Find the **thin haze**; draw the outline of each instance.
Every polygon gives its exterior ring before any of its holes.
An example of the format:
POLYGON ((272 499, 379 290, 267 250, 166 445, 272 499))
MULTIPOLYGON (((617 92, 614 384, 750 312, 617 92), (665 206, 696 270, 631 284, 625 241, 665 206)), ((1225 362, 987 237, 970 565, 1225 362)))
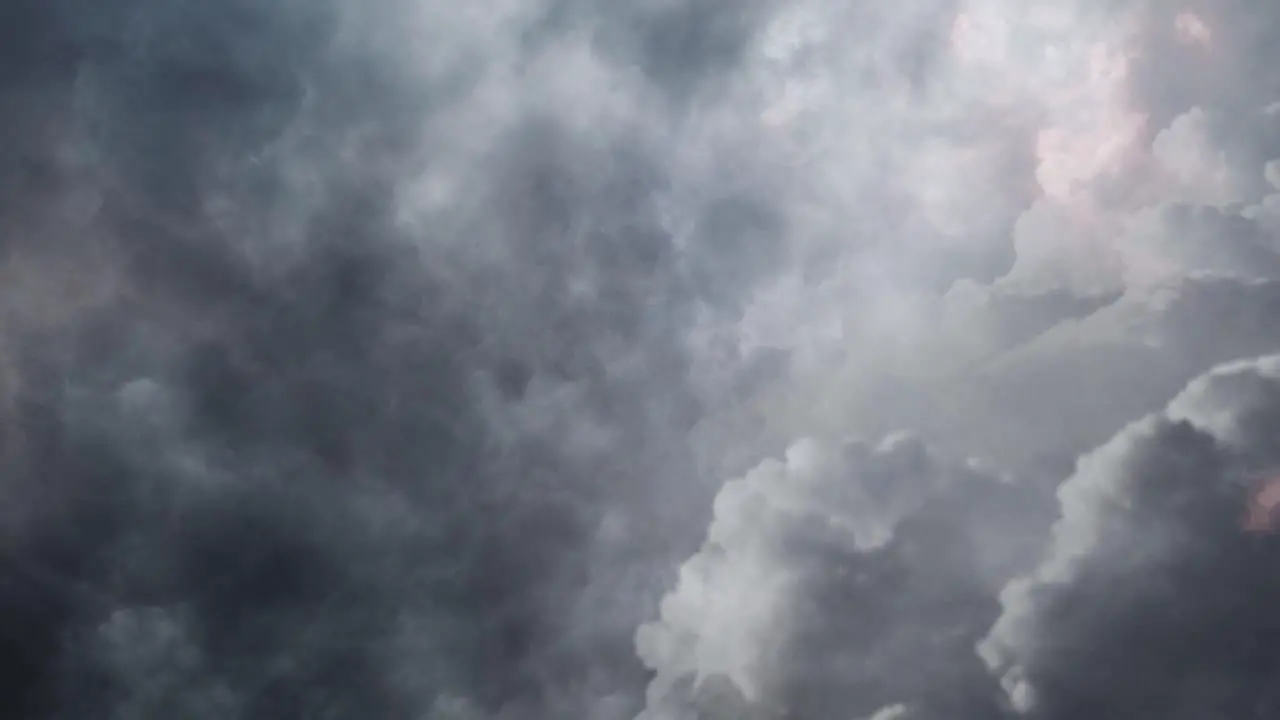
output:
POLYGON ((1280 519, 1275 511, 1280 445, 1280 11, 1255 0, 647 0, 275 0, 7 0, 0 14, 0 711, 14 720, 369 720, 764 720, 1264 720, 1280 715, 1280 519))

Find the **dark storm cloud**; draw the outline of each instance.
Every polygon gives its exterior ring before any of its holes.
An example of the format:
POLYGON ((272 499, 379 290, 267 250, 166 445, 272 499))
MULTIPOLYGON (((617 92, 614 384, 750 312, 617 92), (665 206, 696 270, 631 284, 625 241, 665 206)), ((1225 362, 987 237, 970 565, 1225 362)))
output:
MULTIPOLYGON (((1277 142, 1268 19, 1244 2, 1162 5, 934 0, 894 3, 525 0, 328 2, 16 0, 0 11, 0 462, 0 610, 0 703, 19 717, 391 717, 615 720, 635 716, 655 669, 651 714, 732 718, 789 706, 799 717, 984 718, 1001 714, 998 683, 971 651, 1000 613, 995 589, 1029 566, 1048 529, 1045 491, 1061 464, 1163 401, 1214 362, 1275 351, 1277 142), (909 439, 830 450, 852 432, 875 438, 904 426, 938 440, 936 453, 909 439), (977 452, 1015 471, 1017 483, 940 458, 977 452), (794 445, 796 454, 718 489, 715 483, 794 445)), ((1069 662, 1018 647, 1053 718, 1097 680, 1069 662)), ((1225 429, 1157 430, 1234 469, 1242 448, 1266 451, 1247 421, 1225 429)), ((1203 685, 1240 698, 1257 689, 1243 664, 1203 685)), ((1090 588, 1074 616, 1111 630, 1090 588)), ((1156 532, 1146 542, 1180 563, 1183 546, 1156 532)))
POLYGON ((737 69, 741 64, 770 4, 769 0, 750 0, 727 7, 712 0, 684 0, 633 5, 599 3, 599 10, 609 18, 596 39, 605 53, 616 53, 624 63, 633 63, 671 98, 681 100, 700 90, 715 90, 709 85, 737 69))
POLYGON ((1224 367, 1195 382, 1162 413, 1132 425, 1100 449, 1081 459, 1076 474, 1061 487, 1062 518, 1054 529, 1053 545, 1038 570, 1003 593, 1004 614, 982 646, 982 653, 1003 676, 1015 704, 1033 718, 1171 718, 1263 718, 1276 713, 1275 586, 1276 536, 1247 534, 1241 526, 1252 489, 1276 468, 1277 360, 1268 358, 1224 367))
MULTIPOLYGON (((463 709, 521 717, 627 717, 644 682, 629 636, 652 607, 669 558, 689 551, 710 492, 696 487, 682 434, 699 414, 698 391, 689 387, 682 329, 701 300, 732 310, 746 284, 766 271, 778 224, 762 195, 725 192, 697 216, 703 257, 685 256, 661 221, 653 198, 671 183, 656 147, 621 123, 580 134, 563 108, 485 105, 507 59, 534 64, 578 29, 550 7, 512 3, 512 24, 488 26, 484 17, 408 3, 149 3, 8 3, 0 107, 7 128, 2 160, 5 294, 5 459, 3 699, 13 717, 407 717, 463 709), (429 223, 405 223, 405 188, 438 167, 467 170, 468 191, 429 223), (451 137, 454 118, 498 117, 498 123, 451 137), (753 246, 720 268, 709 255, 753 246), (658 501, 663 488, 679 490, 678 512, 658 501)), ((608 77, 637 61, 648 91, 673 101, 647 111, 657 119, 738 62, 759 12, 721 13, 701 3, 674 3, 660 11, 587 13, 598 42, 618 53, 585 69, 608 77)))

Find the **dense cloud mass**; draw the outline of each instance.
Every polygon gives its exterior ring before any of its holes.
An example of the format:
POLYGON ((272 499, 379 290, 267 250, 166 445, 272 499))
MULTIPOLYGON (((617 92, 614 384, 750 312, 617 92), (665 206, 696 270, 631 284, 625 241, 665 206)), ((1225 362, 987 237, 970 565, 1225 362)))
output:
POLYGON ((994 592, 1016 571, 1026 569, 1038 545, 1037 525, 1051 517, 1041 495, 1009 485, 973 464, 950 463, 915 438, 895 435, 876 447, 854 440, 831 447, 807 440, 790 448, 784 462, 769 461, 722 487, 704 548, 681 567, 678 583, 662 603, 660 619, 637 632, 637 650, 657 675, 649 688, 650 720, 679 719, 690 706, 732 717, 751 712, 801 718, 826 718, 835 707, 856 718, 909 701, 914 712, 991 714, 995 697, 973 651, 977 631, 992 622, 997 611, 994 592), (730 699, 747 710, 730 711, 730 699))
POLYGON ((982 653, 1002 676, 1013 705, 1034 717, 1053 718, 1264 718, 1278 712, 1275 682, 1280 666, 1275 640, 1277 538, 1270 520, 1251 528, 1246 522, 1251 496, 1275 478, 1280 410, 1280 359, 1275 357, 1224 366, 1194 382, 1161 413, 1131 425, 1102 447, 1081 459, 1077 472, 1061 486, 1062 519, 1054 526, 1052 547, 1037 571, 1009 586, 1002 596, 1004 613, 982 645, 982 653))
POLYGON ((306 0, 9 0, 0 6, 0 709, 11 718, 317 718, 673 720, 677 718, 1263 718, 1276 714, 1270 501, 1279 384, 1280 332, 1280 12, 1247 0, 926 0, 900 1, 306 0))

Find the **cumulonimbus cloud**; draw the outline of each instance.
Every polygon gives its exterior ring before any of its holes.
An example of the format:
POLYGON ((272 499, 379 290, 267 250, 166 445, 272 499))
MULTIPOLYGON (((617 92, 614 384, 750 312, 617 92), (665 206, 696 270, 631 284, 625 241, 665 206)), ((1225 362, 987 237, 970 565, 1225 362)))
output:
MULTIPOLYGON (((1220 362, 1274 352, 1280 143, 1273 12, 1245 1, 1183 3, 930 0, 897 3, 530 0, 325 2, 15 0, 0 12, 0 376, 0 604, 23 632, 0 635, 0 703, 20 717, 298 717, 635 718, 650 686, 663 712, 742 713, 785 707, 802 716, 923 717, 1000 713, 999 685, 970 651, 1000 613, 995 593, 1049 535, 1053 489, 1077 458, 1220 362), (754 503, 772 526, 744 522, 737 502, 754 503), (982 456, 981 472, 942 458, 982 456), (904 427, 918 439, 878 443, 904 427)), ((1040 685, 1074 676, 1047 659, 1040 685)))

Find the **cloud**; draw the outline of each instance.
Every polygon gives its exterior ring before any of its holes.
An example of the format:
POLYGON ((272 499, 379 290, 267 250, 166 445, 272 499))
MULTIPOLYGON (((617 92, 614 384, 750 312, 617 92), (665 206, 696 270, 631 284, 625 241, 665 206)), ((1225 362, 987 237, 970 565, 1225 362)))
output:
POLYGON ((984 448, 983 454, 1017 465, 1055 454, 1066 460, 1099 444, 1132 419, 1157 410, 1175 393, 1207 368, 1223 362, 1268 352, 1275 347, 1271 339, 1276 293, 1275 281, 1254 281, 1207 275, 1178 280, 1147 292, 1131 292, 1086 317, 1063 323, 995 358, 981 368, 978 381, 952 402, 958 409, 977 408, 981 419, 962 430, 971 446, 984 448))
MULTIPOLYGON (((629 717, 644 679, 630 636, 656 602, 670 559, 689 551, 712 491, 696 484, 682 432, 700 412, 681 328, 702 293, 731 305, 760 262, 720 271, 705 259, 685 263, 657 202, 670 173, 661 153, 645 158, 687 86, 659 66, 665 49, 637 76, 591 46, 597 23, 620 21, 606 9, 561 28, 551 4, 515 3, 479 14, 434 4, 119 3, 110 7, 71 2, 17 4, 6 10, 2 107, 15 132, 3 155, 5 312, 4 564, 13 578, 0 600, 25 633, 3 636, 5 706, 32 718, 114 712, 117 716, 356 717, 443 712, 452 705, 520 717, 629 717), (618 92, 595 97, 578 84, 617 82, 618 92)), ((740 219, 752 193, 726 192, 698 212, 698 237, 727 240, 772 222, 768 213, 740 219)), ((733 23, 722 33, 682 41, 689 73, 705 51, 708 76, 727 61, 703 43, 735 45, 733 23)))
MULTIPOLYGON (((190 628, 171 614, 157 609, 131 609, 114 613, 91 635, 86 654, 75 658, 74 662, 97 660, 112 676, 108 678, 83 679, 113 681, 128 689, 126 697, 112 707, 112 718, 155 717, 172 713, 195 718, 214 718, 237 717, 242 711, 237 705, 238 698, 225 686, 215 681, 202 665, 199 646, 189 638, 190 628)), ((95 712, 94 707, 81 696, 73 699, 77 712, 95 712)))
POLYGON ((1268 580, 1275 550, 1275 537, 1250 535, 1242 525, 1253 486, 1275 466, 1276 397, 1280 394, 1280 360, 1271 357, 1221 366, 1188 386, 1164 411, 1133 424, 1097 450, 1081 459, 1075 474, 1059 490, 1062 518, 1054 527, 1052 545, 1036 571, 1010 585, 1002 595, 1003 614, 981 646, 982 655, 1002 677, 1014 706, 1038 718, 1074 717, 1083 712, 1098 717, 1266 717, 1275 699, 1269 683, 1275 659, 1266 638, 1272 623, 1273 591, 1268 580))
POLYGON ((900 85, 858 86, 853 69, 868 61, 860 48, 835 49, 817 19, 838 17, 820 2, 777 21, 774 71, 808 85, 788 102, 787 136, 808 174, 788 188, 785 207, 805 209, 787 224, 794 262, 778 280, 760 280, 737 327, 721 332, 746 353, 769 351, 787 359, 769 387, 716 412, 701 424, 713 475, 734 475, 799 436, 859 433, 874 436, 902 427, 918 428, 958 452, 995 457, 1023 472, 1039 472, 1046 456, 1058 464, 1102 440, 1134 417, 1154 410, 1176 389, 1213 364, 1274 349, 1258 324, 1223 322, 1222 309, 1199 288, 1240 283, 1240 296, 1257 294, 1259 313, 1268 303, 1249 283, 1276 278, 1274 187, 1267 179, 1267 162, 1279 153, 1267 90, 1246 94, 1226 69, 1260 62, 1268 49, 1251 41, 1249 11, 1239 6, 1156 8, 1127 3, 1058 5, 973 2, 944 10, 920 6, 902 16, 939 21, 949 47, 938 55, 918 95, 895 95, 900 85), (884 99, 845 114, 837 98, 859 94, 884 99), (1208 31, 1208 43, 1179 40, 1195 20, 1208 31), (1079 414, 1048 421, 1064 403, 1081 404, 1079 414), (883 187, 909 176, 901 194, 886 198, 883 187), (1203 333, 1207 346, 1172 338, 1203 333), (874 237, 892 238, 892 247, 863 242, 874 237), (927 270, 933 261, 947 266, 945 273, 927 270), (914 254, 916 241, 933 260, 914 254))
POLYGON ((995 616, 994 589, 1033 556, 1034 530, 1047 509, 1034 491, 1010 485, 971 465, 949 463, 915 438, 897 435, 876 446, 854 441, 838 447, 811 441, 795 444, 782 461, 769 461, 722 487, 704 547, 681 567, 678 582, 662 602, 660 619, 638 630, 637 651, 657 675, 649 688, 648 718, 682 717, 693 708, 721 707, 720 712, 785 712, 794 717, 825 717, 836 711, 861 716, 906 700, 926 712, 992 712, 995 692, 971 654, 972 643, 995 616))
POLYGON ((634 7, 586 0, 291 2, 15 1, 0 13, 0 284, 1 604, 29 633, 0 637, 0 703, 30 718, 96 713, 122 716, 355 717, 634 718, 657 665, 666 711, 743 716, 765 699, 815 713, 925 717, 994 712, 994 682, 967 650, 998 611, 993 593, 1025 559, 1004 554, 1012 538, 1032 549, 1048 532, 1043 495, 1073 457, 1148 411, 1216 362, 1273 351, 1278 180, 1270 13, 1244 2, 1177 4, 939 0, 867 3, 671 0, 634 7), (758 609, 651 623, 689 556, 710 587, 777 586, 758 609), (636 626, 699 638, 713 659, 700 685, 686 654, 635 656, 636 626), (755 498, 776 526, 742 526, 732 503, 755 498), (849 434, 879 439, 906 427, 931 441, 842 446, 849 434), (726 556, 699 549, 709 519, 727 546, 726 556), (849 524, 819 535, 790 512, 849 524), (977 455, 1000 470, 977 471, 940 459, 977 455), (869 591, 835 570, 848 564, 875 580, 869 591), (733 635, 734 628, 777 628, 776 636, 733 635), (827 500, 853 487, 875 498, 827 500), (833 609, 866 601, 857 619, 833 609))

